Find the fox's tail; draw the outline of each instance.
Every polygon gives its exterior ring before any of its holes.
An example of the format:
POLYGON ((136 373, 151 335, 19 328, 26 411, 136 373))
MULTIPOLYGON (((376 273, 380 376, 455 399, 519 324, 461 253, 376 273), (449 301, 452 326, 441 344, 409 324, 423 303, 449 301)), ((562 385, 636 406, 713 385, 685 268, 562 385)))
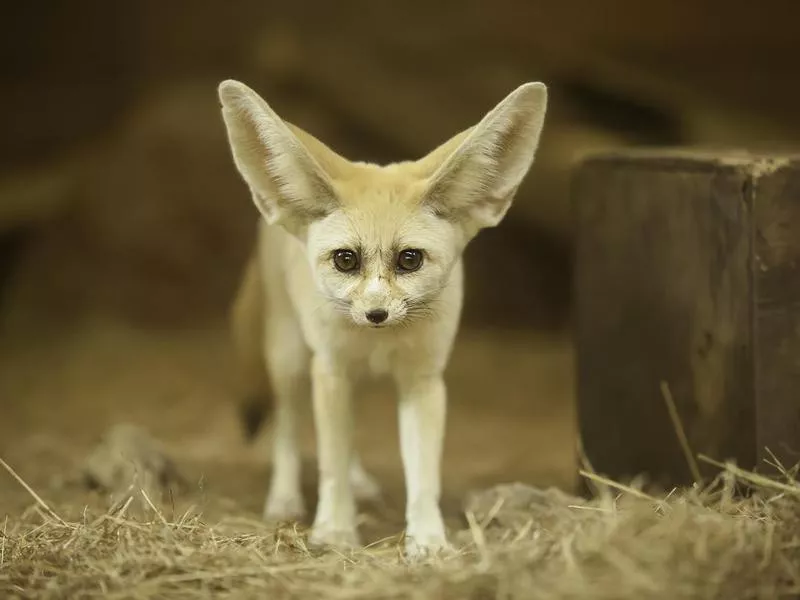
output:
POLYGON ((265 298, 257 253, 253 253, 246 266, 231 309, 230 320, 232 339, 237 361, 237 379, 239 383, 240 415, 246 439, 250 441, 255 437, 264 421, 268 418, 272 410, 271 392, 263 355, 263 349, 265 298))

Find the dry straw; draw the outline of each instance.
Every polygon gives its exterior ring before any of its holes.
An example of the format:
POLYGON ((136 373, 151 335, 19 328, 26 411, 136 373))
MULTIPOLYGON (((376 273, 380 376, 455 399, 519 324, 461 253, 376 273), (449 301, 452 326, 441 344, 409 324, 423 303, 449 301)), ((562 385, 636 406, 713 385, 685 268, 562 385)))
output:
POLYGON ((585 471, 597 484, 614 490, 593 500, 531 505, 491 500, 486 511, 469 512, 469 525, 453 536, 460 550, 452 555, 416 565, 406 564, 399 550, 399 538, 388 539, 351 553, 313 552, 306 545, 305 531, 289 523, 276 528, 241 520, 209 524, 191 512, 170 520, 154 504, 152 517, 142 521, 127 515, 130 499, 102 514, 88 514, 75 521, 62 518, 3 462, 3 466, 30 492, 36 504, 20 518, 7 518, 0 541, 0 598, 45 598, 510 598, 573 599, 786 598, 800 595, 800 485, 784 470, 775 480, 725 464, 708 486, 677 490, 660 499, 585 471))

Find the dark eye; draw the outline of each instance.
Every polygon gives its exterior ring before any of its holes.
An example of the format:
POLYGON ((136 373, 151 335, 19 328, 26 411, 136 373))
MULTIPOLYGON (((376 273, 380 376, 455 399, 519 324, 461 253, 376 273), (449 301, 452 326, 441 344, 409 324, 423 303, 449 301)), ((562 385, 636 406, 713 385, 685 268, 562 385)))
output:
POLYGON ((359 266, 359 258, 356 252, 346 249, 341 249, 334 251, 333 256, 334 265, 340 272, 350 272, 356 270, 359 266))
POLYGON ((407 272, 417 271, 421 266, 423 261, 423 255, 422 251, 414 249, 405 249, 399 253, 397 261, 397 266, 400 271, 407 272))

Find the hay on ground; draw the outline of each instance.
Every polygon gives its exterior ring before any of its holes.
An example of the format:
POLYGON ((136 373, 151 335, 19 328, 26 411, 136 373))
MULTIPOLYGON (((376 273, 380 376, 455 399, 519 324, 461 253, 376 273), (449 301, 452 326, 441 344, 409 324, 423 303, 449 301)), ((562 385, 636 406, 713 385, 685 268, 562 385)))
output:
POLYGON ((464 531, 452 533, 457 553, 420 564, 408 564, 403 558, 399 536, 353 552, 315 552, 306 547, 306 531, 292 523, 273 528, 263 523, 238 520, 208 523, 192 512, 171 520, 158 511, 145 521, 128 515, 129 501, 102 514, 87 514, 78 522, 64 520, 41 500, 21 518, 0 523, 0 598, 58 598, 397 598, 682 599, 773 599, 800 596, 800 485, 788 474, 770 480, 725 465, 719 476, 705 487, 674 490, 660 499, 593 476, 603 493, 589 502, 551 490, 539 490, 518 484, 502 486, 468 498, 464 531))

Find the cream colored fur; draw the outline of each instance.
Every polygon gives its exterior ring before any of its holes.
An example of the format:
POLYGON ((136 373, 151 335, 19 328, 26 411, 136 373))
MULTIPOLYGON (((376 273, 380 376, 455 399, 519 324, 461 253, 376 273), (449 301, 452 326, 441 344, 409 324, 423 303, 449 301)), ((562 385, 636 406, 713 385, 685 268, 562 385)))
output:
MULTIPOLYGON (((346 546, 360 543, 356 526, 356 499, 377 494, 378 486, 362 468, 353 446, 352 390, 361 379, 385 374, 393 378, 398 392, 401 450, 406 484, 407 553, 416 557, 448 547, 440 507, 440 465, 445 428, 446 388, 443 377, 457 331, 462 305, 462 251, 479 230, 500 224, 533 161, 545 117, 547 97, 545 85, 531 82, 517 88, 472 128, 462 132, 420 160, 383 166, 350 162, 307 133, 281 119, 262 98, 244 84, 230 80, 219 84, 219 94, 233 158, 262 216, 256 259, 259 289, 251 269, 241 290, 259 298, 264 312, 252 322, 259 330, 266 370, 275 397, 274 468, 264 515, 269 518, 297 517, 304 513, 296 426, 298 404, 308 398, 310 386, 318 442, 319 502, 311 534, 312 543, 346 546), (417 249, 422 254, 422 266, 410 272, 398 268, 398 252, 417 249), (333 259, 337 250, 351 250, 358 259, 358 268, 342 273, 333 259), (375 325, 366 314, 378 310, 386 311, 384 322, 375 325)), ((237 304, 252 313, 253 302, 239 297, 237 304)))

